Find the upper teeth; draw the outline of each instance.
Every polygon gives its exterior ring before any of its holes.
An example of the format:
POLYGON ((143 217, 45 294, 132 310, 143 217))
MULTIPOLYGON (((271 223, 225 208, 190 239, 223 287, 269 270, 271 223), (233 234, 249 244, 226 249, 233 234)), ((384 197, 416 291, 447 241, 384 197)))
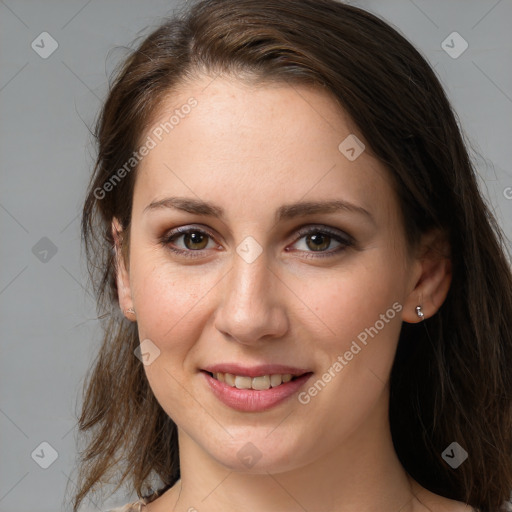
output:
POLYGON ((282 383, 289 382, 292 378, 292 374, 283 374, 265 375, 251 378, 247 376, 238 376, 228 373, 222 373, 213 373, 214 378, 232 387, 235 387, 239 389, 245 389, 264 390, 278 386, 282 383))

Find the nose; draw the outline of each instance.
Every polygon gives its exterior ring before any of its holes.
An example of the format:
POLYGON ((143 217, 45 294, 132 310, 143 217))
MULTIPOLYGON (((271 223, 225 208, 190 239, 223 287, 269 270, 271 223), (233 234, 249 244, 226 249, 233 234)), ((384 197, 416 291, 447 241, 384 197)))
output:
POLYGON ((268 262, 264 251, 255 261, 248 263, 242 258, 235 254, 232 268, 225 277, 219 291, 221 299, 215 314, 215 327, 227 338, 246 345, 252 345, 267 340, 281 337, 287 332, 288 326, 284 293, 286 288, 274 271, 268 266, 268 262))

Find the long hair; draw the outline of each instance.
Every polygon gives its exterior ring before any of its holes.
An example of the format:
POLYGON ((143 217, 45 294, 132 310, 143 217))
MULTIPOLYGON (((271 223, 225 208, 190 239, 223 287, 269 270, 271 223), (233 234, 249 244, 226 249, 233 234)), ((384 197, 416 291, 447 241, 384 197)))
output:
POLYGON ((154 398, 141 363, 133 352, 139 344, 137 328, 119 313, 111 221, 116 216, 126 234, 122 251, 126 261, 136 165, 111 187, 105 186, 135 153, 152 118, 165 96, 199 72, 231 74, 251 83, 273 82, 314 85, 328 93, 349 115, 369 143, 369 150, 387 169, 398 195, 408 247, 415 247, 423 233, 432 228, 441 228, 449 240, 453 273, 449 294, 437 313, 420 324, 403 324, 390 379, 390 423, 395 450, 406 471, 420 484, 435 493, 465 502, 482 512, 495 511, 509 498, 512 487, 512 279, 505 237, 481 195, 473 167, 455 115, 437 77, 420 53, 402 36, 381 19, 361 9, 331 0, 211 0, 196 2, 152 31, 118 68, 96 124, 97 159, 85 199, 81 226, 88 266, 103 327, 103 343, 84 385, 79 431, 88 444, 80 454, 80 476, 74 501, 74 512, 89 493, 104 482, 129 480, 139 496, 152 500, 172 486, 180 477, 177 427, 154 398), (454 470, 442 458, 443 451, 454 441, 468 452, 468 459, 454 470), (156 475, 163 484, 156 490, 149 482, 156 475))

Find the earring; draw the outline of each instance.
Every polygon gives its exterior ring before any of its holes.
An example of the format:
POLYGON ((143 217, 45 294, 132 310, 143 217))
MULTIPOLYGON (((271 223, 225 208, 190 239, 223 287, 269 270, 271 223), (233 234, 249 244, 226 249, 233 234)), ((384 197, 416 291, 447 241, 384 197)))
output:
POLYGON ((135 314, 135 312, 133 308, 129 308, 125 310, 125 313, 130 313, 135 314))
POLYGON ((425 318, 424 319, 424 314, 420 305, 419 305, 415 308, 417 316, 423 321, 425 318))

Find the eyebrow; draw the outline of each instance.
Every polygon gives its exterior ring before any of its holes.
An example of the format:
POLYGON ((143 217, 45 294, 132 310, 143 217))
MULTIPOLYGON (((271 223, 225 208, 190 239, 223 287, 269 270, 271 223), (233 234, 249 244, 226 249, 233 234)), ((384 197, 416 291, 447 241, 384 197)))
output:
MULTIPOLYGON (((340 200, 332 200, 330 201, 305 201, 283 205, 276 210, 275 215, 275 221, 289 220, 298 217, 316 214, 323 214, 344 211, 361 214, 365 216, 375 225, 375 220, 369 211, 362 207, 346 201, 340 200)), ((152 202, 144 208, 143 214, 160 209, 167 208, 179 210, 194 214, 214 217, 225 221, 225 211, 221 207, 209 202, 193 198, 177 197, 169 197, 156 201, 152 202)))

